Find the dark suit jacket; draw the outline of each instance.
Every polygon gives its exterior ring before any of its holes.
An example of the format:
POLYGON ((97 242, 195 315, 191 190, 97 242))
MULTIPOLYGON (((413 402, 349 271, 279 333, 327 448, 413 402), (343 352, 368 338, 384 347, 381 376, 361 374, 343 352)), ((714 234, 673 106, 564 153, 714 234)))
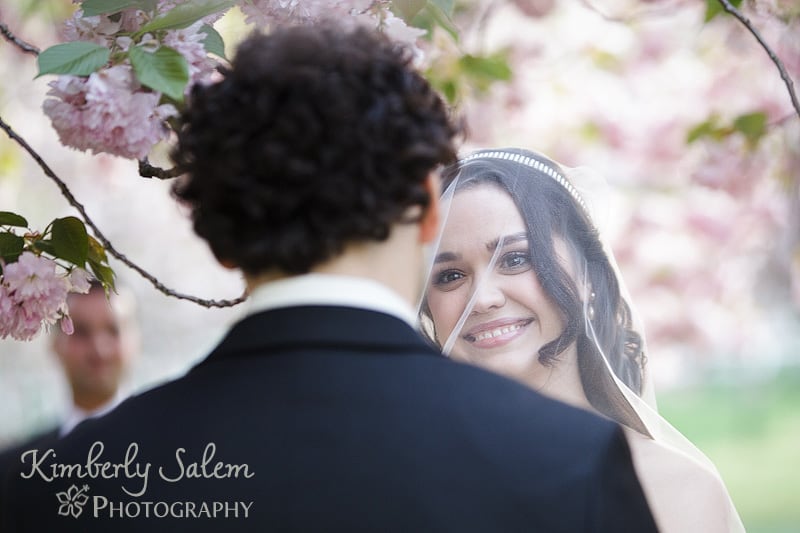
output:
POLYGON ((5 479, 7 472, 16 466, 20 461, 20 456, 24 451, 36 448, 46 448, 50 446, 59 439, 60 428, 57 426, 37 434, 20 443, 11 446, 0 451, 0 480, 5 479))
POLYGON ((656 530, 634 471, 624 436, 614 423, 543 397, 514 382, 443 357, 401 320, 381 313, 342 307, 306 306, 262 312, 240 321, 210 355, 183 377, 127 400, 105 417, 84 422, 54 446, 54 454, 16 472, 6 501, 7 527, 20 532, 65 531, 404 531, 502 532, 569 531, 647 532, 656 530))
MULTIPOLYGON (((4 501, 11 472, 15 471, 21 464, 21 458, 23 453, 32 449, 40 449, 45 450, 53 445, 59 439, 60 429, 57 425, 56 427, 42 432, 22 442, 0 451, 0 502, 4 501)), ((4 510, 2 505, 0 505, 0 531, 3 531, 2 526, 4 521, 3 516, 4 510)))

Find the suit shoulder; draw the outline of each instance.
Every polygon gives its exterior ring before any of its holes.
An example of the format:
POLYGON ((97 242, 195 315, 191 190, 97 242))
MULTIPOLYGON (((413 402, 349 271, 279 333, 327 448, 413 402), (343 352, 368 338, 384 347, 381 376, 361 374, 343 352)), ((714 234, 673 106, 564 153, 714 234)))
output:
POLYGON ((4 466, 10 463, 14 463, 19 461, 20 454, 29 449, 46 447, 59 440, 59 427, 55 427, 41 432, 21 442, 4 449, 0 453, 0 470, 3 470, 4 466))
MULTIPOLYGON (((444 403, 449 412, 446 416, 458 421, 470 431, 472 439, 480 440, 489 434, 497 442, 514 442, 513 451, 521 456, 530 457, 529 450, 536 449, 556 460, 560 457, 582 457, 575 464, 576 468, 584 470, 595 468, 603 450, 617 445, 620 438, 617 424, 596 414, 547 397, 519 382, 471 365, 449 361, 429 363, 431 367, 439 367, 433 394, 430 401, 444 403), (542 445, 543 436, 546 436, 547 446, 542 445)), ((505 448, 510 453, 513 449, 505 448)))
POLYGON ((460 402, 467 404, 478 413, 498 415, 505 417, 520 417, 529 422, 533 415, 540 424, 567 427, 578 424, 588 432, 599 432, 611 437, 617 426, 612 422, 586 410, 571 406, 538 393, 523 383, 480 368, 472 365, 446 360, 442 365, 455 387, 467 390, 463 393, 457 396, 460 402))

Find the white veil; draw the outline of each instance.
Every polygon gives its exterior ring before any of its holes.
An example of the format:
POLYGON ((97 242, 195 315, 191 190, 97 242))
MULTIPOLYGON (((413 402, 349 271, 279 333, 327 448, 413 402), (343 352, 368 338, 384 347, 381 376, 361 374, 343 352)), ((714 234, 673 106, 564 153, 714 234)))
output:
POLYGON ((662 531, 678 531, 691 522, 672 518, 675 513, 692 513, 682 503, 694 489, 671 477, 685 475, 687 483, 699 479, 696 490, 716 493, 696 495, 703 504, 691 521, 694 531, 745 531, 714 464, 658 413, 647 363, 644 331, 610 249, 593 220, 605 220, 596 191, 605 187, 605 181, 586 168, 566 170, 541 154, 514 148, 476 151, 443 172, 442 229, 434 247, 420 313, 421 330, 449 356, 511 376, 548 395, 610 418, 626 427, 639 476, 662 531), (673 475, 663 465, 674 462, 673 475))

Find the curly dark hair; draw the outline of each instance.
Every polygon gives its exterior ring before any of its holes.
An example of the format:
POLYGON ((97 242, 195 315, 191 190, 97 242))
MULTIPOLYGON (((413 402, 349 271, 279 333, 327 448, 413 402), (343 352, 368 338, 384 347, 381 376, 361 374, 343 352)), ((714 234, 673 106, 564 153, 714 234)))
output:
MULTIPOLYGON (((565 318, 565 328, 557 338, 540 348, 537 359, 544 365, 557 364, 559 355, 573 342, 577 343, 579 375, 588 400, 601 413, 646 435, 650 432, 617 387, 605 364, 604 355, 617 377, 637 394, 641 394, 646 359, 641 335, 634 329, 630 308, 622 296, 616 273, 603 247, 597 231, 586 211, 568 190, 544 171, 508 158, 484 157, 479 152, 470 156, 467 162, 450 166, 443 171, 445 190, 457 179, 455 192, 488 183, 498 187, 510 195, 520 212, 527 228, 532 265, 539 282, 553 304, 558 307, 565 318), (554 236, 558 236, 585 261, 585 271, 592 293, 591 302, 585 302, 573 276, 565 268, 555 248, 554 236), (588 332, 584 319, 584 308, 590 303, 594 311, 591 321, 592 331, 588 332)), ((529 162, 565 175, 556 163, 536 153, 516 148, 503 148, 489 151, 528 158, 529 162)), ((425 303, 422 310, 431 325, 430 312, 425 303)))
POLYGON ((187 109, 182 113, 173 160, 186 174, 173 189, 174 196, 190 207, 196 233, 207 240, 217 259, 233 263, 250 275, 274 269, 291 274, 302 274, 339 253, 350 242, 387 239, 392 224, 417 221, 405 216, 411 206, 420 206, 422 213, 431 200, 423 182, 432 170, 456 161, 455 137, 461 133, 441 98, 412 66, 413 53, 379 33, 361 28, 346 29, 329 20, 320 24, 278 28, 270 34, 253 34, 240 45, 230 68, 225 70, 221 82, 193 88, 187 109))

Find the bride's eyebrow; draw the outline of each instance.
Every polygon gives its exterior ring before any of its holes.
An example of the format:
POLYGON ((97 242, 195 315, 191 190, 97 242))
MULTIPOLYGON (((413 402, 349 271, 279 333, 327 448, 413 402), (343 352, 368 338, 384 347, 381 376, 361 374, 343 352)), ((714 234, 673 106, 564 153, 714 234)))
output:
MULTIPOLYGON (((519 233, 508 235, 503 237, 503 247, 505 247, 519 242, 528 240, 528 236, 527 232, 519 232, 519 233)), ((500 238, 498 238, 486 244, 486 248, 490 251, 494 251, 497 247, 500 241, 500 238)))
MULTIPOLYGON (((520 242, 529 240, 527 232, 519 232, 519 233, 508 235, 503 237, 503 247, 505 247, 520 242)), ((450 252, 442 252, 435 257, 434 264, 435 264, 459 260, 461 258, 461 254, 450 252)), ((501 238, 498 238, 486 244, 486 248, 491 252, 493 252, 497 246, 501 238)))
POLYGON ((444 252, 437 255, 434 261, 434 264, 458 260, 461 256, 458 254, 450 252, 444 252))

